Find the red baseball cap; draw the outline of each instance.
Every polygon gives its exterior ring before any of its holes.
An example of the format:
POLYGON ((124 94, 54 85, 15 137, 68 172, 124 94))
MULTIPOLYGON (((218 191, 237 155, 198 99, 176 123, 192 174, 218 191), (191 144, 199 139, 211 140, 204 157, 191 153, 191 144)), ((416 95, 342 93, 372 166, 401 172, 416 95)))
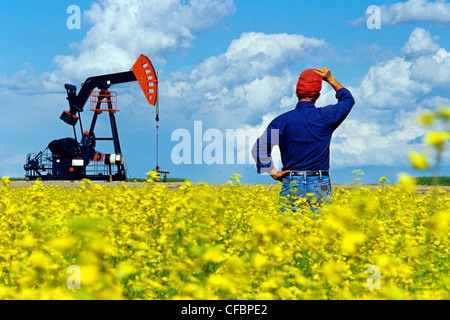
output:
POLYGON ((323 80, 321 76, 314 72, 314 69, 308 69, 300 74, 299 80, 297 84, 297 94, 301 95, 313 97, 320 93, 322 86, 322 82, 323 80))

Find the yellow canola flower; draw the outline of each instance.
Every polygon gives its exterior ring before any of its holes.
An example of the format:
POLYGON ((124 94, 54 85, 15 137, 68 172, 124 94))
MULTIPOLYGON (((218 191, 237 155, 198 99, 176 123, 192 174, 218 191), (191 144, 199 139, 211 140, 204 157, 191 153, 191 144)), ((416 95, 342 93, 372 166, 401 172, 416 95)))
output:
POLYGON ((252 260, 253 265, 256 270, 262 270, 266 268, 270 265, 269 261, 265 255, 258 253, 256 254, 255 254, 252 260))
POLYGON ((450 133, 448 132, 428 132, 424 138, 424 142, 429 144, 435 147, 436 149, 441 150, 446 142, 446 141, 450 139, 450 133))
POLYGON ((117 267, 117 274, 116 272, 117 277, 122 278, 123 278, 132 274, 136 272, 135 266, 134 265, 127 262, 121 262, 117 267))
POLYGON ((375 262, 376 266, 380 268, 381 277, 386 278, 394 278, 398 276, 399 274, 399 267, 401 264, 401 259, 397 257, 392 256, 385 254, 378 256, 375 262))
POLYGON ((49 267, 52 262, 50 258, 40 250, 39 250, 32 252, 32 253, 29 258, 28 261, 31 265, 33 267, 39 270, 45 270, 49 267))
POLYGON ((156 182, 160 182, 160 174, 158 172, 154 171, 151 171, 146 174, 146 182, 152 183, 156 182))
POLYGON ((224 260, 224 258, 223 254, 221 250, 216 248, 211 248, 213 249, 209 249, 203 254, 202 259, 207 262, 218 263, 224 260))
POLYGON ((446 210, 448 211, 442 211, 435 215, 430 221, 430 230, 434 233, 438 235, 446 235, 448 236, 450 232, 449 228, 450 226, 450 210, 446 210))
POLYGON ((402 190, 408 192, 414 192, 416 188, 417 181, 418 180, 414 178, 405 173, 400 173, 399 176, 399 185, 401 189, 402 190))
POLYGON ((35 246, 38 242, 38 239, 34 238, 33 235, 28 234, 18 241, 18 246, 26 248, 31 248, 35 246))
POLYGON ((88 265, 84 265, 80 266, 80 278, 81 286, 90 286, 99 285, 101 281, 101 272, 99 269, 98 265, 92 264, 88 265))
POLYGON ((225 276, 221 276, 216 274, 211 276, 210 276, 208 280, 208 285, 213 287, 215 290, 219 290, 223 291, 227 294, 229 293, 233 294, 236 292, 237 288, 236 283, 227 277, 225 276))
POLYGON ((417 118, 416 121, 420 124, 427 126, 432 126, 434 122, 436 117, 434 113, 428 112, 417 118))
POLYGON ((70 237, 63 237, 65 238, 60 237, 49 241, 48 246, 56 250, 64 253, 68 252, 75 247, 75 239, 74 239, 70 237))
POLYGON ((322 268, 322 271, 325 275, 327 282, 331 284, 337 284, 344 281, 345 275, 345 274, 349 269, 348 265, 341 261, 329 261, 324 264, 322 268))
POLYGON ((427 156, 425 152, 424 154, 419 154, 415 152, 411 152, 409 155, 412 164, 415 169, 419 169, 421 170, 428 169, 429 166, 428 163, 426 156, 427 156))
POLYGON ((440 118, 444 119, 448 121, 450 121, 450 107, 447 107, 442 105, 438 105, 437 108, 436 116, 440 118))
POLYGON ((350 231, 350 232, 345 233, 343 237, 341 247, 344 254, 354 254, 356 251, 359 245, 363 243, 365 239, 365 235, 363 233, 359 232, 350 231))
POLYGON ((37 184, 28 188, 8 189, 0 185, 0 299, 124 299, 167 300, 174 299, 225 300, 280 299, 421 299, 425 297, 443 300, 450 299, 448 288, 450 279, 446 273, 450 265, 449 227, 450 193, 443 188, 434 193, 415 194, 415 181, 408 176, 403 176, 398 185, 389 185, 382 179, 382 187, 366 188, 359 186, 350 190, 334 188, 333 204, 320 207, 321 216, 318 220, 312 213, 305 199, 298 199, 298 204, 306 207, 285 217, 277 210, 281 185, 250 186, 235 184, 218 188, 188 182, 174 191, 160 185, 147 183, 125 187, 101 187, 86 181, 72 189, 55 188, 37 184), (369 265, 377 265, 381 272, 381 290, 368 290, 367 283, 369 265), (67 290, 65 286, 69 278, 75 283, 78 276, 82 289, 67 290), (67 274, 68 266, 74 266, 80 273, 67 274))
POLYGON ((233 181, 240 182, 240 180, 242 176, 240 174, 234 173, 233 173, 231 178, 230 176, 230 181, 233 181))
POLYGON ((0 180, 3 184, 4 186, 9 187, 11 182, 10 183, 10 178, 8 177, 4 177, 0 179, 0 180))

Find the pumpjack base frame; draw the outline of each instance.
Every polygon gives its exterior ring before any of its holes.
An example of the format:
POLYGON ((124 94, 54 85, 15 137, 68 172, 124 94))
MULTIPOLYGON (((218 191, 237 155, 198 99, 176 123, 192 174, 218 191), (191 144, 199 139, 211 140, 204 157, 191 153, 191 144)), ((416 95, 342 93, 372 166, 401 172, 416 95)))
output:
POLYGON ((96 163, 80 167, 69 174, 61 173, 64 172, 69 172, 68 168, 71 167, 72 160, 84 160, 82 159, 70 159, 52 155, 47 149, 37 155, 35 154, 31 154, 27 155, 27 165, 23 166, 26 171, 25 179, 26 178, 31 181, 39 180, 46 181, 79 181, 86 179, 93 181, 126 181, 127 179, 125 172, 118 171, 116 165, 108 165, 96 163), (59 165, 54 165, 58 159, 59 165), (59 169, 62 172, 58 172, 59 169))

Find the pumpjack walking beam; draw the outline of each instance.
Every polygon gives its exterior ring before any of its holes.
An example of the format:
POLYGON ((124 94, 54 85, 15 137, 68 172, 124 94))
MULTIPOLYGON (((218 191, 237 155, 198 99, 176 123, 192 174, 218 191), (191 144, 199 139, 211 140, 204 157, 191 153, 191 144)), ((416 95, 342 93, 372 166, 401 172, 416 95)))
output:
POLYGON ((155 106, 157 101, 157 89, 158 81, 156 73, 149 59, 145 56, 141 55, 134 65, 131 71, 92 77, 86 79, 77 96, 75 86, 68 84, 65 85, 67 91, 70 110, 63 113, 61 119, 69 125, 76 125, 79 113, 83 111, 84 107, 90 96, 92 91, 96 88, 100 90, 108 90, 112 85, 136 81, 138 81, 145 96, 149 104, 155 106))

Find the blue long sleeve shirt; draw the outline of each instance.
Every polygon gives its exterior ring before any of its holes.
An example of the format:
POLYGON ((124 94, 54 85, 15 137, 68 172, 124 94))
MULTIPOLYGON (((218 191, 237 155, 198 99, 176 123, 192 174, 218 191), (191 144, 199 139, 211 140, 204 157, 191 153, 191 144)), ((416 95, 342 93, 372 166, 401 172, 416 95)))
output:
POLYGON ((330 154, 330 146, 332 134, 347 117, 355 103, 355 100, 349 90, 342 88, 336 94, 339 103, 321 108, 316 108, 313 102, 302 101, 297 104, 296 108, 277 117, 271 122, 261 137, 258 139, 253 148, 253 156, 257 166, 257 170, 259 174, 269 172, 274 168, 271 154, 274 146, 279 145, 283 167, 282 170, 314 171, 315 170, 329 170, 330 154))

